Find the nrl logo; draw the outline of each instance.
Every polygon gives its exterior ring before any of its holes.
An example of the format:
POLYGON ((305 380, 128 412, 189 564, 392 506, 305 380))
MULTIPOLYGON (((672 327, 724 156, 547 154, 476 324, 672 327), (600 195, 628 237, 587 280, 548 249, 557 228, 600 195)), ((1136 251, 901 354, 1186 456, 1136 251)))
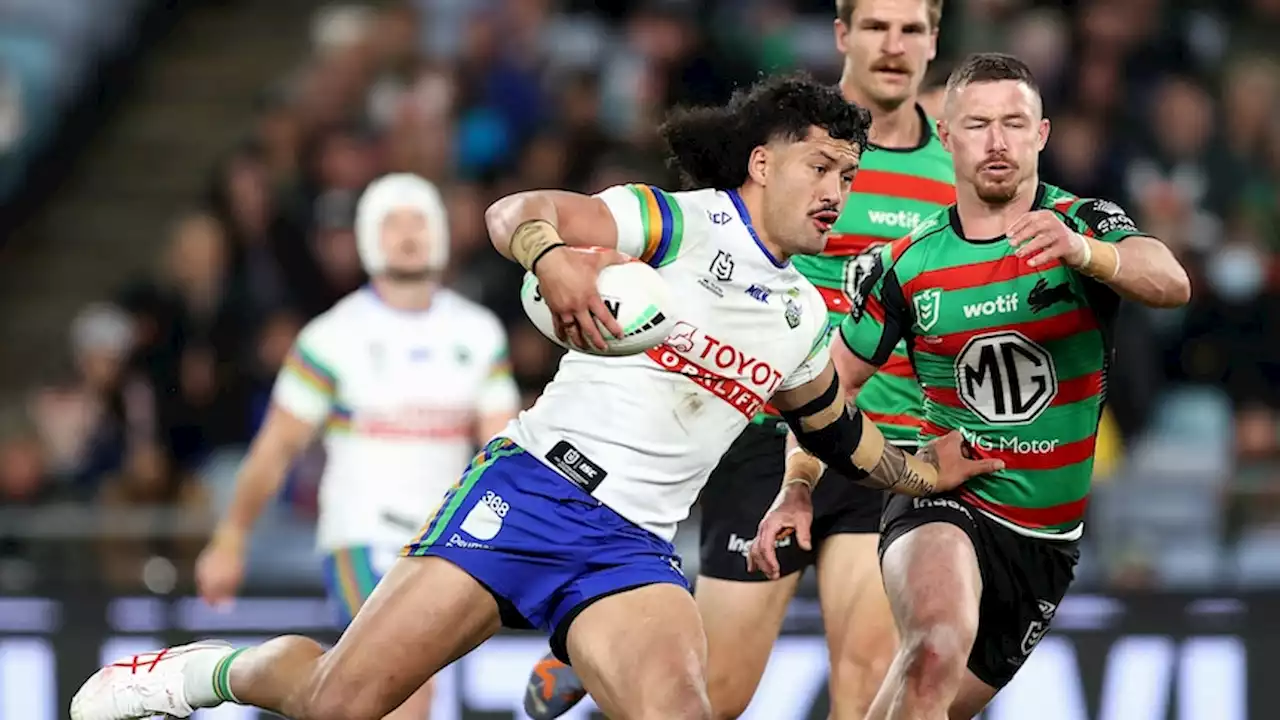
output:
POLYGON ((913 303, 915 311, 917 325, 922 332, 927 332, 935 326, 939 318, 941 290, 936 288, 932 288, 915 293, 913 297, 913 303))

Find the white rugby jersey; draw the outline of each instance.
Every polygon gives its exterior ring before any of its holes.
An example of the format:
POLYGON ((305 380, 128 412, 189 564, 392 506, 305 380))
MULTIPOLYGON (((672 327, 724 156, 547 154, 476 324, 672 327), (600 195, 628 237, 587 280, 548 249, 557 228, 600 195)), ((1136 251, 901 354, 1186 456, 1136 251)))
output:
POLYGON ((670 287, 679 321, 666 343, 639 355, 606 358, 570 351, 536 404, 513 421, 503 434, 631 521, 668 540, 674 537, 677 523, 685 519, 711 471, 754 414, 779 390, 794 388, 815 378, 828 363, 827 316, 821 295, 789 262, 777 263, 760 243, 738 194, 713 190, 671 193, 645 185, 614 186, 600 194, 618 223, 618 249, 657 268, 670 287))
POLYGON ((474 427, 478 415, 518 410, 520 397, 509 369, 506 335, 498 319, 488 310, 446 289, 438 290, 425 311, 401 311, 385 305, 369 287, 348 296, 304 327, 276 382, 272 401, 301 419, 323 427, 327 460, 321 483, 317 545, 324 550, 363 545, 400 547, 435 509, 446 490, 459 478, 475 451, 474 427))

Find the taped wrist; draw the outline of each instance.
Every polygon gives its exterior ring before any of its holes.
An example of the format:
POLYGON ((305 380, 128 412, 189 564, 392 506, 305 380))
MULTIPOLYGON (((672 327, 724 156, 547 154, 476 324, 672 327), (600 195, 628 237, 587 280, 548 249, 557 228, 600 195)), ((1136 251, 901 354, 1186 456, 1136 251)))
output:
POLYGON ((535 219, 523 222, 514 230, 509 247, 513 258, 528 271, 532 272, 537 262, 549 251, 565 244, 552 224, 546 220, 535 219))
POLYGON ((937 486, 937 468, 888 444, 879 429, 856 408, 846 408, 838 380, 833 378, 831 386, 818 398, 795 410, 782 412, 783 417, 792 429, 801 445, 819 459, 850 479, 872 487, 915 496, 931 494, 937 486))
POLYGON ((783 482, 783 486, 794 483, 803 483, 811 489, 817 485, 825 471, 825 464, 820 460, 801 447, 796 447, 787 452, 783 482))
POLYGON ((1119 249, 1113 244, 1100 242, 1092 238, 1081 236, 1084 243, 1085 257, 1079 270, 1084 274, 1104 282, 1110 282, 1118 276, 1120 269, 1120 258, 1119 249))

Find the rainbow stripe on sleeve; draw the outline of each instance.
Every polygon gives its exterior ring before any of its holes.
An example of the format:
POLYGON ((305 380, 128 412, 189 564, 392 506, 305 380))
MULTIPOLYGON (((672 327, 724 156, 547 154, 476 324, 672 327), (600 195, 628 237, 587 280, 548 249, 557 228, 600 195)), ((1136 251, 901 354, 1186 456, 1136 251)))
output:
POLYGON ((318 360, 315 356, 304 349, 299 345, 295 345, 284 362, 283 369, 293 374, 315 390, 329 397, 335 395, 337 382, 335 373, 318 360))
POLYGON ((678 255, 683 238, 684 224, 683 213, 676 198, 664 191, 650 185, 631 184, 627 186, 636 196, 640 204, 643 236, 646 242, 639 259, 654 267, 660 267, 674 260, 678 255))

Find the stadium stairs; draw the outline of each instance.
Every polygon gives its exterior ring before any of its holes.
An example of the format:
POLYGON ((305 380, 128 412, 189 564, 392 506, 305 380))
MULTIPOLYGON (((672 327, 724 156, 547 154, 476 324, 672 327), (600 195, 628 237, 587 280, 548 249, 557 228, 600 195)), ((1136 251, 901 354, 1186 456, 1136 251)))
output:
POLYGON ((69 321, 86 302, 107 298, 126 279, 157 266, 173 218, 202 198, 214 162, 240 139, 251 123, 254 106, 266 89, 306 55, 311 15, 325 0, 223 0, 198 4, 176 23, 138 68, 129 89, 71 175, 43 207, 8 239, 0 272, 0 398, 16 399, 14 393, 46 379, 67 355, 69 321))

